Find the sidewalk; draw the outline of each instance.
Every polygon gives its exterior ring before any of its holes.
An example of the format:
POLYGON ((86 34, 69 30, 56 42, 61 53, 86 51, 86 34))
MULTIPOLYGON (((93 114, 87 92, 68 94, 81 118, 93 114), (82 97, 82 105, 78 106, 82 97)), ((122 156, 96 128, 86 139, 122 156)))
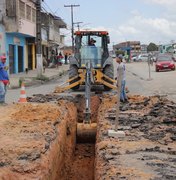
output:
POLYGON ((20 83, 22 80, 25 84, 25 86, 31 86, 33 85, 42 83, 53 79, 57 77, 61 76, 66 73, 68 72, 69 68, 69 63, 68 65, 62 64, 64 65, 57 67, 59 68, 46 68, 45 73, 43 73, 42 79, 39 80, 37 77, 37 70, 29 70, 29 72, 27 74, 24 72, 16 74, 12 74, 9 76, 10 80, 10 84, 9 89, 13 89, 18 88, 20 87, 20 83))

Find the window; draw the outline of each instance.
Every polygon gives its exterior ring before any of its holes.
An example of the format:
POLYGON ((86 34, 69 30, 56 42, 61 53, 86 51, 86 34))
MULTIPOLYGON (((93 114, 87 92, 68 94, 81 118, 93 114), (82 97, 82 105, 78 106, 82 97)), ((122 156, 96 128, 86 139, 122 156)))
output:
POLYGON ((36 10, 34 9, 32 9, 32 22, 36 22, 36 10))
POLYGON ((25 3, 21 1, 19 1, 19 5, 20 17, 25 18, 25 3))
POLYGON ((28 5, 26 5, 26 19, 31 21, 31 7, 28 5))
POLYGON ((16 2, 13 0, 6 0, 6 15, 9 17, 15 17, 16 15, 16 2))

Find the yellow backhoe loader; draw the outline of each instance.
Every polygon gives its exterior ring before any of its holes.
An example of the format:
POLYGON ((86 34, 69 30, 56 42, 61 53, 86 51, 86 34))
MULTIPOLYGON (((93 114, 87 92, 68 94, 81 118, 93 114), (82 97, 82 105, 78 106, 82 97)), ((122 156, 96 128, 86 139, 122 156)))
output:
POLYGON ((69 73, 69 80, 63 84, 60 88, 61 92, 69 89, 78 90, 81 85, 85 85, 85 119, 82 124, 79 124, 77 130, 77 135, 81 134, 81 136, 87 135, 85 133, 91 134, 89 129, 92 129, 88 126, 91 126, 91 118, 90 99, 92 86, 97 85, 103 85, 106 92, 112 89, 116 89, 114 77, 114 72, 113 59, 109 56, 108 45, 110 43, 110 39, 107 31, 75 31, 75 49, 74 56, 69 57, 70 66, 69 73), (70 85, 64 86, 67 82, 70 85))

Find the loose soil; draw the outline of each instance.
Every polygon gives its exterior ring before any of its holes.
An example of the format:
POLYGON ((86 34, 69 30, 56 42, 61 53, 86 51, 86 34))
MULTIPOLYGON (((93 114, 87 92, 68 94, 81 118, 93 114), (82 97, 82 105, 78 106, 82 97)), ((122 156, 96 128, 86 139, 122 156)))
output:
POLYGON ((84 180, 82 179, 89 180, 93 180, 94 178, 94 168, 95 150, 95 145, 93 144, 77 144, 76 147, 75 152, 70 162, 69 161, 71 167, 67 177, 66 179, 71 180, 84 180))
POLYGON ((65 133, 68 131, 75 134, 76 128, 76 121, 77 115, 75 106, 71 102, 63 101, 58 104, 29 104, 31 103, 23 104, 18 104, 0 108, 1 117, 0 118, 0 130, 1 134, 0 139, 1 144, 0 149, 0 179, 10 180, 37 179, 56 179, 61 176, 61 170, 62 166, 61 162, 63 162, 65 156, 64 152, 66 141, 70 139, 73 143, 75 140, 74 134, 72 137, 65 133))
POLYGON ((113 129, 115 124, 116 102, 116 96, 105 96, 99 109, 98 120, 98 127, 96 147, 95 174, 96 179, 110 179, 114 180, 119 179, 125 179, 134 180, 138 179, 145 180, 157 180, 161 179, 164 180, 168 179, 172 180, 176 179, 176 133, 175 129, 176 119, 176 104, 173 102, 158 96, 149 97, 139 96, 129 96, 129 103, 120 104, 119 129, 125 132, 126 136, 125 138, 112 138, 108 136, 108 130, 113 129))
POLYGON ((129 99, 128 103, 120 104, 119 128, 126 133, 125 138, 112 138, 108 136, 108 130, 114 128, 116 111, 116 96, 107 94, 100 97, 94 95, 91 99, 92 122, 97 122, 97 129, 96 144, 76 144, 76 121, 82 122, 84 117, 84 100, 82 96, 73 96, 63 97, 57 94, 49 94, 47 95, 36 95, 28 99, 32 103, 20 104, 16 104, 0 108, 1 117, 0 118, 0 143, 0 179, 19 180, 29 179, 70 180, 94 180, 109 179, 113 180, 122 179, 134 180, 138 179, 143 180, 164 180, 168 179, 172 180, 176 179, 176 132, 175 128, 176 122, 176 104, 173 102, 158 96, 149 97, 128 95, 129 99))

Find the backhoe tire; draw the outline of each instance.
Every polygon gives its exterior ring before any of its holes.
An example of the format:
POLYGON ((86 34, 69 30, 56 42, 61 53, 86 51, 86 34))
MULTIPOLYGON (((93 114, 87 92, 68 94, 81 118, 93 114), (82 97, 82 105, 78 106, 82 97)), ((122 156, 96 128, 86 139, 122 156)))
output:
MULTIPOLYGON (((112 63, 111 65, 107 65, 103 70, 103 73, 107 76, 112 79, 114 78, 114 67, 112 63)), ((109 91, 112 89, 109 87, 104 85, 104 89, 105 91, 109 91)), ((105 81, 111 84, 112 84, 114 83, 108 80, 109 79, 104 78, 105 81)))
MULTIPOLYGON (((69 75, 69 79, 70 79, 77 76, 78 74, 78 67, 75 65, 70 65, 69 75)), ((73 83, 78 81, 79 79, 79 77, 74 80, 70 82, 70 84, 74 84, 73 83)), ((79 89, 79 86, 81 85, 78 85, 76 86, 70 89, 75 90, 79 89)))

